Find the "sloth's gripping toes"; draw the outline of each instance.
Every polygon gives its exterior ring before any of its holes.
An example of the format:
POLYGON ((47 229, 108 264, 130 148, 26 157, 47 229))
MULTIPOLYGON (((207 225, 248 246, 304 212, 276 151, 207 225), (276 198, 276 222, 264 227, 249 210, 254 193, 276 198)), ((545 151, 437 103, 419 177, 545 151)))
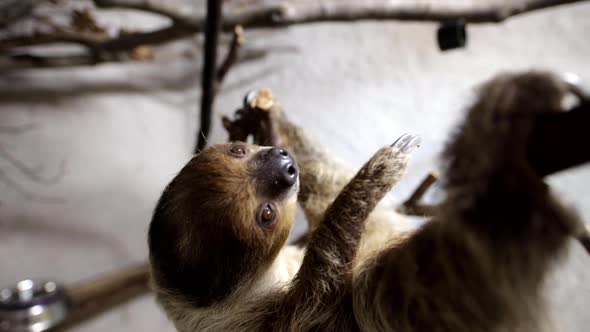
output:
POLYGON ((549 73, 532 73, 501 75, 483 86, 466 119, 446 149, 448 196, 436 218, 415 232, 400 229, 404 217, 375 205, 403 174, 409 153, 418 143, 412 135, 403 136, 395 145, 379 150, 356 175, 343 168, 287 118, 274 99, 248 100, 238 119, 223 121, 233 138, 244 139, 252 133, 258 143, 266 141, 288 149, 233 143, 210 147, 192 159, 165 190, 154 213, 149 236, 153 283, 159 301, 179 331, 538 331, 542 315, 539 297, 542 281, 553 260, 562 252, 576 219, 554 199, 526 157, 535 113, 558 111, 565 91, 563 84, 549 73), (312 231, 306 250, 284 244, 292 225, 297 187, 300 201, 312 231))

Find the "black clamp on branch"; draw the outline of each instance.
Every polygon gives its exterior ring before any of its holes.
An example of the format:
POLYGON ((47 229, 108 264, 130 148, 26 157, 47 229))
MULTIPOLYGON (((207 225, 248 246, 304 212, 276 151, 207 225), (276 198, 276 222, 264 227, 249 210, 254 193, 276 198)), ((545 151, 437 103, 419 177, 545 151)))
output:
POLYGON ((464 19, 455 19, 451 20, 442 22, 438 29, 437 33, 437 37, 438 45, 441 51, 445 51, 457 48, 465 47, 467 42, 466 23, 464 19))

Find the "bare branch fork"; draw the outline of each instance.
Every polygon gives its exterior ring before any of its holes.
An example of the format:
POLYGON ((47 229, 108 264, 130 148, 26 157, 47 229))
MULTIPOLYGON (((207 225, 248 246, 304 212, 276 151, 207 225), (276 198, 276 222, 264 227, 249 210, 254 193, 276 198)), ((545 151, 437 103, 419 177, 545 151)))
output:
POLYGON ((207 18, 205 34, 204 59, 202 73, 202 92, 201 99, 200 128, 198 132, 198 136, 195 149, 195 154, 203 149, 210 129, 212 109, 215 97, 217 70, 217 58, 218 38, 222 20, 222 1, 214 0, 207 0, 207 18))

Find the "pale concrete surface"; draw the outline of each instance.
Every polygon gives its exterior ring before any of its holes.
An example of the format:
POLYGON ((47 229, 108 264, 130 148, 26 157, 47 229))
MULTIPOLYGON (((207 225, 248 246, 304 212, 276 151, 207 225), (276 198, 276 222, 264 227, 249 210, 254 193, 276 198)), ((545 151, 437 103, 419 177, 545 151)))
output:
MULTIPOLYGON (((25 277, 52 277, 69 283, 147 258, 146 231, 154 204, 164 186, 188 159, 193 145, 196 127, 200 56, 176 57, 169 54, 152 64, 108 65, 90 68, 0 74, 0 285, 25 277), (56 181, 38 181, 28 177, 11 161, 14 157, 46 178, 59 174, 63 162, 63 175, 56 181), (13 132, 9 126, 30 126, 21 132, 13 132)), ((439 152, 460 115, 473 87, 498 71, 536 68, 575 72, 590 82, 590 5, 582 4, 517 18, 500 25, 469 26, 469 47, 441 55, 435 45, 435 25, 419 23, 371 22, 348 24, 319 24, 274 31, 247 32, 248 45, 293 50, 289 52, 273 52, 263 60, 241 64, 231 71, 216 104, 216 115, 232 113, 240 103, 245 92, 256 87, 271 87, 294 121, 305 127, 321 142, 351 165, 358 166, 376 150, 406 132, 417 133, 424 139, 421 149, 416 152, 408 175, 388 199, 395 203, 404 198, 426 172, 437 167, 439 152)), ((547 287, 558 331, 587 331, 590 319, 587 313, 590 275, 587 258, 576 244, 547 287)), ((76 331, 173 331, 172 327, 149 296, 79 327, 76 331)), ((590 168, 586 167, 556 176, 550 180, 566 199, 577 206, 585 220, 590 220, 590 168)), ((227 139, 216 116, 210 142, 221 142, 227 139)), ((585 148, 587 142, 571 142, 585 148)))

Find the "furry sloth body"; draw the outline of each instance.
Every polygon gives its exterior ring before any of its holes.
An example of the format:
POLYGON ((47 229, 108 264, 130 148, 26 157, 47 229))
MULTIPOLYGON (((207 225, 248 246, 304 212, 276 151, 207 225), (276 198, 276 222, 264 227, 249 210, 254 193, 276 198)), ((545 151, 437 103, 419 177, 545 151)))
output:
POLYGON ((471 108, 463 125, 447 147, 447 198, 437 217, 416 231, 402 215, 378 206, 379 201, 403 175, 409 154, 416 142, 412 136, 404 136, 392 146, 381 149, 356 174, 344 169, 297 127, 288 121, 278 106, 265 113, 260 125, 264 133, 257 138, 286 148, 297 161, 298 182, 277 190, 273 171, 261 155, 268 155, 269 149, 242 143, 233 143, 211 147, 194 158, 168 186, 158 204, 150 228, 149 240, 153 285, 159 301, 179 331, 457 331, 538 331, 542 306, 539 295, 544 276, 563 249, 577 222, 575 216, 560 205, 527 161, 526 150, 534 116, 540 112, 559 111, 565 88, 550 73, 532 73, 500 76, 483 86, 479 98, 471 108), (311 232, 306 249, 285 244, 293 219, 298 188, 298 201, 306 214, 311 232), (260 222, 260 207, 274 208, 271 228, 260 222), (247 151, 242 157, 231 156, 234 149, 247 151))
MULTIPOLYGON (((349 278, 354 257, 360 262, 365 260, 360 258, 386 245, 382 242, 399 238, 405 222, 402 216, 390 210, 375 211, 368 216, 380 199, 402 175, 406 165, 407 153, 399 149, 403 147, 412 147, 416 143, 411 136, 404 136, 399 145, 381 149, 349 183, 340 179, 334 181, 333 186, 323 186, 326 195, 337 194, 344 202, 334 204, 348 206, 348 212, 336 209, 332 218, 329 211, 322 212, 321 218, 334 220, 334 227, 319 228, 321 223, 309 225, 315 229, 314 234, 321 234, 321 245, 312 257, 310 244, 307 249, 293 245, 284 245, 287 233, 278 241, 282 247, 276 254, 269 254, 264 260, 255 262, 262 267, 228 286, 225 297, 211 304, 207 296, 203 306, 185 289, 172 290, 167 284, 171 278, 168 272, 170 265, 159 265, 157 261, 171 258, 160 254, 164 250, 152 250, 153 279, 158 299, 179 331, 206 331, 297 330, 311 328, 334 330, 357 330, 356 323, 351 311, 351 286, 349 278), (340 229, 339 216, 343 213, 349 218, 355 217, 360 220, 350 223, 351 228, 357 228, 365 220, 369 221, 363 242, 361 238, 362 230, 340 229), (335 305, 321 308, 322 295, 335 305), (300 277, 303 272, 310 273, 312 279, 300 277), (308 271, 302 270, 306 258, 314 261, 307 261, 308 271), (355 254, 359 241, 363 244, 359 253, 355 254), (362 201, 358 199, 360 193, 368 197, 362 201), (339 183, 343 183, 348 189, 343 190, 339 183), (322 271, 315 271, 315 267, 321 267, 322 271), (312 277, 320 273, 322 278, 312 277)), ((207 158, 232 146, 232 143, 213 147, 193 159, 179 175, 181 180, 185 170, 195 171, 192 163, 206 163, 201 158, 207 158)), ((296 195, 292 193, 280 199, 281 209, 291 211, 296 203, 296 195)), ((166 226, 156 221, 150 228, 150 238, 165 234, 166 226)), ((310 212, 314 209, 326 209, 331 202, 320 205, 315 201, 310 201, 312 207, 301 201, 305 209, 310 212)), ((283 214, 285 220, 281 220, 289 230, 294 216, 283 214)), ((177 177, 163 195, 180 196, 176 191, 172 192, 177 177)), ((189 245, 178 246, 172 241, 176 248, 175 256, 180 255, 189 245)), ((266 149, 247 145, 254 155, 266 149)), ((305 179, 306 166, 300 166, 300 176, 305 179)), ((248 197, 239 197, 230 201, 248 202, 248 197)), ((195 186, 211 195, 218 192, 195 186)), ((302 184, 300 198, 308 189, 302 184)), ((177 210, 177 206, 166 203, 167 208, 177 210)), ((349 171, 340 175, 349 180, 349 171)), ((157 209, 156 215, 175 212, 163 212, 157 209)), ((322 170, 315 168, 316 175, 321 175, 322 170)), ((228 195, 236 189, 229 191, 223 191, 223 195, 228 195)), ((222 248, 216 255, 225 255, 222 248)), ((212 176, 215 182, 221 181, 218 177, 212 176)), ((235 222, 235 218, 230 217, 229 221, 235 222)), ((332 202, 337 197, 330 196, 332 202)), ((249 193, 253 198, 257 194, 249 193)))

